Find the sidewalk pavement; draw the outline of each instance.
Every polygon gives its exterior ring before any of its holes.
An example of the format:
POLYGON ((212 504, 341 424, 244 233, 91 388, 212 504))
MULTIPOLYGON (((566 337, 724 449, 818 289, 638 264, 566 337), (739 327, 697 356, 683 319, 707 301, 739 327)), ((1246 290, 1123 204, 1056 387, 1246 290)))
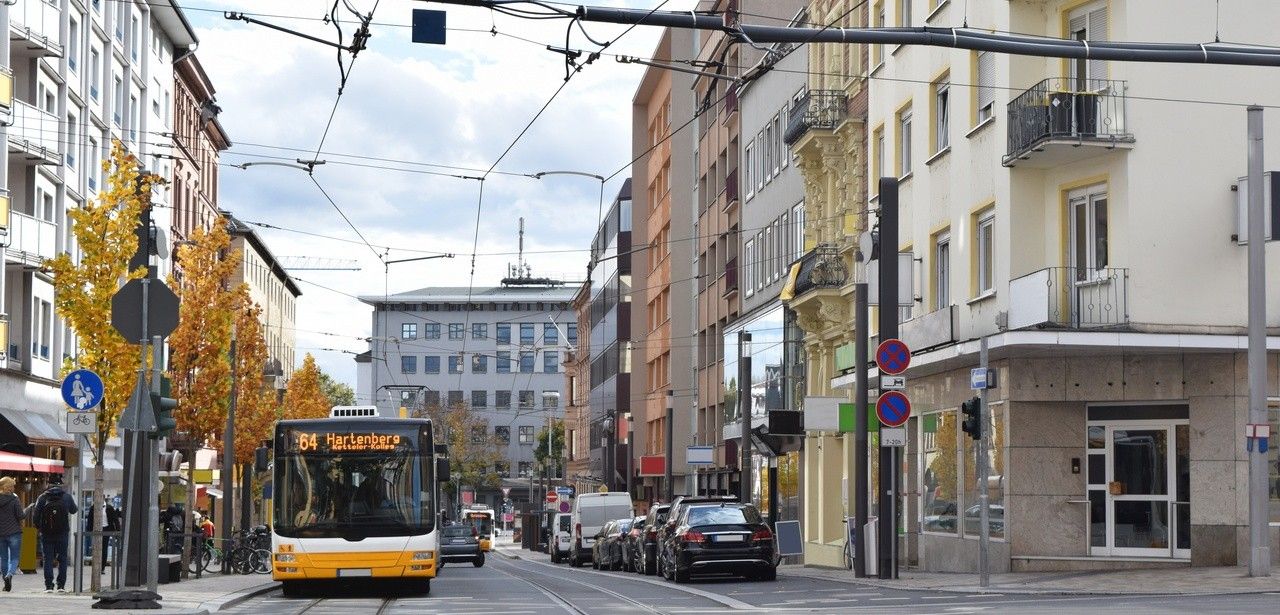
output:
POLYGON ((928 590, 960 593, 1047 594, 1131 595, 1136 594, 1179 595, 1238 594, 1280 592, 1280 579, 1273 577, 1249 577, 1247 567, 1189 567, 1153 569, 1098 571, 1026 572, 990 574, 989 587, 980 587, 978 574, 902 571, 898 580, 856 579, 851 571, 837 569, 804 567, 797 565, 779 566, 779 573, 846 582, 853 584, 909 590, 928 590))
MULTIPOLYGON (((155 614, 178 614, 212 613, 232 606, 255 595, 269 591, 277 586, 268 575, 235 575, 205 574, 201 579, 191 578, 182 582, 158 585, 157 591, 162 597, 162 610, 136 611, 110 611, 122 613, 129 612, 155 614)), ((43 573, 38 570, 36 574, 18 574, 13 579, 13 590, 9 593, 0 593, 0 612, 27 615, 62 615, 105 612, 90 609, 95 601, 87 588, 83 593, 49 594, 44 593, 43 573)), ((71 588, 70 570, 67 588, 71 588)))

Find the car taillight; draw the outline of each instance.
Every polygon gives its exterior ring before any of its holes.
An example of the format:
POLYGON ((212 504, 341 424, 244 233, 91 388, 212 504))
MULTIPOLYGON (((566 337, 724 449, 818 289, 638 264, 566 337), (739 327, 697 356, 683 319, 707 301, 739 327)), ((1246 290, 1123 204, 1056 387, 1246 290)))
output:
POLYGON ((767 541, 772 540, 773 536, 771 532, 768 528, 761 528, 754 531, 751 537, 752 541, 767 541))
POLYGON ((707 541, 705 535, 698 531, 694 530, 689 530, 682 536, 682 540, 687 543, 703 543, 707 541))

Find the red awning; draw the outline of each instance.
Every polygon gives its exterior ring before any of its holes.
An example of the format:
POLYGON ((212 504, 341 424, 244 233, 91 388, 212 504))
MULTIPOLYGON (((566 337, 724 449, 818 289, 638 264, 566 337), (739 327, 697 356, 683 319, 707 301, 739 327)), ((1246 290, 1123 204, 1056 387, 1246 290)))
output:
POLYGON ((64 462, 60 460, 55 460, 0 451, 0 470, 35 472, 60 474, 64 473, 64 462))

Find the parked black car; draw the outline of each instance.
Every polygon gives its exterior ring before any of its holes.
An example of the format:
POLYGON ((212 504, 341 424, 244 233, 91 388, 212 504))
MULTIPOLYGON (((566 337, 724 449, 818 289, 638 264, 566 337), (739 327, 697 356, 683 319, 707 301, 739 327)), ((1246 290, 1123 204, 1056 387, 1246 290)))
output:
POLYGON ((632 518, 628 532, 621 537, 622 553, 622 570, 634 572, 637 568, 643 533, 643 529, 646 519, 645 515, 632 518))
POLYGON ((593 548, 593 554, 592 564, 593 568, 604 570, 613 570, 620 569, 622 564, 622 538, 630 528, 631 518, 608 521, 597 536, 593 548))
POLYGON ((637 550, 636 572, 647 575, 656 574, 657 567, 658 541, 659 533, 667 521, 671 505, 669 504, 655 503, 650 506, 643 525, 640 529, 637 550))
POLYGON ((735 503, 739 500, 734 496, 677 496, 671 504, 665 524, 658 527, 657 539, 657 555, 656 572, 661 576, 670 577, 668 566, 671 561, 671 540, 677 527, 675 522, 684 508, 696 504, 708 504, 735 503))
POLYGON ((451 525, 441 528, 439 563, 442 568, 446 562, 453 561, 471 562, 475 567, 482 567, 485 559, 475 528, 469 525, 451 525))
POLYGON ((722 503, 718 504, 700 504, 683 507, 675 519, 676 527, 670 541, 670 559, 667 569, 667 577, 678 583, 687 582, 693 573, 728 573, 745 576, 753 580, 771 581, 776 579, 774 536, 753 504, 742 503, 722 503))

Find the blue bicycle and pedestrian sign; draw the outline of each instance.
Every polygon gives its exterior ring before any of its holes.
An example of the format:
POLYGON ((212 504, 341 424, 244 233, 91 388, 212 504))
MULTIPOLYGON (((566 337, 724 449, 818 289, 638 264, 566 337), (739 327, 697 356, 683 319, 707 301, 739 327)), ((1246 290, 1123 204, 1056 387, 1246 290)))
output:
POLYGON ((86 369, 79 369, 68 374, 61 386, 61 395, 67 406, 77 411, 89 411, 100 404, 104 390, 103 380, 94 372, 86 369))
POLYGON ((907 345, 899 339, 888 339, 878 345, 875 356, 876 362, 880 372, 887 375, 896 375, 905 372, 911 361, 911 353, 907 345))
POLYGON ((911 404, 907 396, 899 391, 889 391, 880 395, 876 403, 877 416, 882 426, 897 427, 906 423, 910 416, 911 404))

